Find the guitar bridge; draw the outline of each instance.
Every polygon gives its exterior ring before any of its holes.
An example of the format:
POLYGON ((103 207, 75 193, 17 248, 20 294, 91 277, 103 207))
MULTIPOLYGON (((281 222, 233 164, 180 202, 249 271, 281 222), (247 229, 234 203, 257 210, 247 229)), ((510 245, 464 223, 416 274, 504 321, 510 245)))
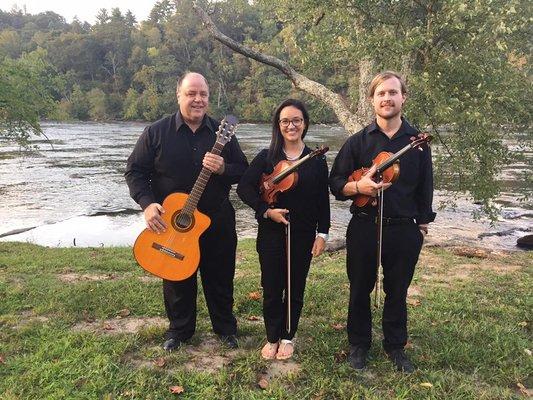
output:
POLYGON ((184 256, 183 255, 178 253, 173 250, 158 243, 154 242, 152 244, 152 248, 153 248, 161 252, 179 260, 183 260, 184 256))

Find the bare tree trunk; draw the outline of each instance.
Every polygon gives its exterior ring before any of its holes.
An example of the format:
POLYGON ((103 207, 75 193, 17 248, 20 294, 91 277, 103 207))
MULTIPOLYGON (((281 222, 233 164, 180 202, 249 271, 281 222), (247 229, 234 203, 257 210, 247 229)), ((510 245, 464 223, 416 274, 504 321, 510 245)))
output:
POLYGON ((220 32, 207 13, 194 0, 193 7, 195 11, 212 37, 233 50, 247 57, 271 66, 279 70, 290 79, 295 87, 312 95, 325 103, 333 110, 339 121, 348 132, 352 134, 360 130, 363 126, 364 121, 361 121, 357 115, 352 112, 346 104, 341 96, 327 88, 323 85, 310 79, 294 70, 288 63, 270 55, 261 53, 243 45, 237 42, 220 32))
POLYGON ((373 76, 373 74, 375 63, 373 60, 367 59, 362 59, 359 64, 359 97, 357 109, 357 114, 360 120, 365 124, 370 123, 374 115, 374 112, 370 102, 367 96, 367 89, 373 76))
POLYGON ((406 54, 402 54, 400 75, 404 78, 404 79, 407 84, 412 73, 413 63, 413 54, 410 52, 406 54))

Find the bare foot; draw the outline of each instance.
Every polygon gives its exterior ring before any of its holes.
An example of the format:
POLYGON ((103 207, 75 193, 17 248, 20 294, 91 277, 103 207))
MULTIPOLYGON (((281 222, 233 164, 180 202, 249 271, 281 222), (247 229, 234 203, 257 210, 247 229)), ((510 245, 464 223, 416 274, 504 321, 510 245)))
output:
POLYGON ((262 357, 267 360, 271 360, 275 358, 278 350, 279 344, 279 342, 273 343, 267 342, 263 348, 262 347, 261 353, 262 357))
POLYGON ((293 354, 294 350, 294 344, 291 340, 283 339, 282 339, 278 348, 278 350, 276 355, 276 359, 281 360, 285 360, 291 358, 293 354))

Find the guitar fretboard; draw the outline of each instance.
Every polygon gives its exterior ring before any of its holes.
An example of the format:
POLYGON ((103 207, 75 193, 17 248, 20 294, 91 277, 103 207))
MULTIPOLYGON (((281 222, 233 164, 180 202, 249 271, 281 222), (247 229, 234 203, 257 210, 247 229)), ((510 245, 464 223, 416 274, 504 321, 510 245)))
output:
MULTIPOLYGON (((182 212, 188 215, 192 215, 197 206, 198 203, 203 192, 212 173, 210 170, 205 167, 203 167, 188 197, 182 212)), ((211 153, 218 155, 220 155, 224 146, 224 144, 217 141, 211 150, 211 153)))

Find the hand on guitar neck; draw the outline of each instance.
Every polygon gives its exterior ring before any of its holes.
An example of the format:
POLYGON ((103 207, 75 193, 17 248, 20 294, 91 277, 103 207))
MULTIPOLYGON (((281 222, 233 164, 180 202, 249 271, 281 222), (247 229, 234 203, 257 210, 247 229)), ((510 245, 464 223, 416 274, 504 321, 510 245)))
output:
POLYGON ((225 169, 225 165, 223 157, 219 155, 210 152, 206 152, 204 156, 202 165, 208 169, 212 172, 219 175, 223 174, 225 169))
POLYGON ((346 196, 350 197, 358 194, 362 194, 367 195, 372 197, 376 197, 378 192, 382 187, 384 191, 392 185, 391 181, 387 183, 379 182, 374 182, 372 178, 376 172, 376 165, 374 164, 362 177, 359 181, 351 181, 346 184, 343 189, 342 193, 346 196))

